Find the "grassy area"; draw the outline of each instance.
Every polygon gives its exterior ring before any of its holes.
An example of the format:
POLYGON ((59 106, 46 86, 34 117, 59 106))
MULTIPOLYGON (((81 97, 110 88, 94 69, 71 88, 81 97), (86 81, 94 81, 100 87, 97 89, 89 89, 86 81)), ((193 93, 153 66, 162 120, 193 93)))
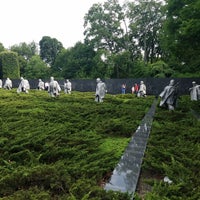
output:
POLYGON ((192 110, 194 110, 200 114, 200 103, 190 101, 189 96, 182 96, 178 102, 178 107, 174 112, 170 112, 161 108, 157 108, 157 109, 153 123, 152 129, 145 156, 140 179, 140 183, 138 189, 138 194, 137 199, 155 200, 159 199, 166 200, 199 200, 200 194, 200 152, 200 120, 194 116, 192 110), (172 182, 171 184, 165 183, 163 180, 166 175, 172 182))
POLYGON ((0 199, 18 200, 29 199, 63 199, 67 200, 84 199, 111 199, 122 200, 129 199, 128 195, 117 192, 107 192, 103 190, 101 186, 118 162, 122 154, 132 135, 140 123, 141 120, 152 103, 154 98, 150 96, 143 99, 138 99, 130 94, 122 95, 111 95, 107 94, 104 102, 100 104, 94 102, 94 93, 88 92, 74 92, 70 95, 61 94, 58 98, 50 98, 47 93, 43 91, 31 90, 29 94, 19 94, 13 89, 12 91, 0 90, 0 199))

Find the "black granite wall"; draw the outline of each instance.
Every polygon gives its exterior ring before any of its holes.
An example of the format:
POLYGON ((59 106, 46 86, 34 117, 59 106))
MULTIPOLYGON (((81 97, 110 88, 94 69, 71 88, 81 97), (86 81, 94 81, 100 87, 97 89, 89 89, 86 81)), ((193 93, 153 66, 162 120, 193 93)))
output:
MULTIPOLYGON (((135 79, 111 79, 101 80, 106 83, 107 87, 108 93, 113 94, 120 94, 121 92, 121 86, 124 82, 127 86, 126 93, 131 93, 131 87, 135 84, 133 83, 137 83, 139 84, 141 80, 146 84, 147 90, 147 95, 159 95, 166 85, 168 85, 171 79, 172 78, 139 78, 135 79)), ((93 80, 89 79, 81 80, 82 79, 78 80, 70 80, 72 83, 72 90, 84 92, 93 91, 95 92, 96 85, 96 81, 94 78, 93 80)), ((181 95, 185 94, 189 94, 189 88, 192 87, 192 81, 196 81, 198 85, 199 83, 200 85, 200 78, 174 78, 175 82, 175 83, 179 83, 178 90, 179 88, 179 94, 181 95)), ((36 89, 38 84, 38 80, 29 80, 30 85, 32 89, 36 89)), ((20 82, 19 78, 18 80, 12 80, 13 82, 13 88, 17 88, 20 82)), ((58 80, 58 81, 61 86, 61 88, 63 88, 64 80, 58 80)), ((42 80, 45 81, 49 81, 47 80, 42 80)), ((5 81, 4 79, 3 82, 5 81)))

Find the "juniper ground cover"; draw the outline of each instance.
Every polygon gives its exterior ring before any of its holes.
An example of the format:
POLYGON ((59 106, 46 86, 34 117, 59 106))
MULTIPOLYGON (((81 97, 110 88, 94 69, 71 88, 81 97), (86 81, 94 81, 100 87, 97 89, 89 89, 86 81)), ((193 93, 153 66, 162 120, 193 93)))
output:
POLYGON ((197 101, 191 101, 188 94, 180 97, 178 100, 178 106, 174 112, 170 112, 167 110, 157 107, 156 113, 154 119, 150 137, 148 143, 144 159, 140 181, 138 188, 139 199, 145 199, 152 200, 156 199, 173 200, 198 200, 200 196, 200 154, 200 119, 192 112, 200 113, 200 103, 197 101), (169 184, 164 182, 164 177, 168 177, 172 182, 169 184))
POLYGON ((119 160, 132 135, 139 125, 141 120, 152 103, 154 98, 150 96, 143 99, 139 99, 130 94, 122 95, 111 95, 107 94, 105 101, 101 104, 94 102, 94 93, 88 92, 83 93, 74 91, 72 95, 66 95, 63 93, 57 98, 50 98, 45 91, 30 90, 29 94, 19 94, 13 89, 12 91, 0 90, 0 198, 3 199, 102 199, 129 199, 128 194, 122 194, 118 192, 107 192, 103 190, 102 186, 107 179, 119 160))
MULTIPOLYGON (((71 95, 62 95, 57 98, 50 98, 46 92, 33 90, 28 94, 17 94, 15 90, 10 91, 0 90, 0 199, 5 200, 42 199, 63 199, 71 200, 82 199, 129 200, 130 195, 118 192, 106 192, 102 187, 112 173, 131 137, 155 98, 150 96, 141 100, 130 94, 122 95, 107 95, 103 104, 94 103, 94 94, 90 92, 75 92, 71 95)), ((138 187, 134 199, 152 200, 156 199, 175 200, 198 200, 200 193, 199 171, 200 165, 200 147, 199 142, 200 122, 197 117, 200 112, 200 102, 191 102, 188 96, 182 96, 178 101, 178 108, 173 112, 157 107, 150 136, 144 158, 138 187), (173 183, 169 184, 163 181, 164 176, 168 176, 173 183)))

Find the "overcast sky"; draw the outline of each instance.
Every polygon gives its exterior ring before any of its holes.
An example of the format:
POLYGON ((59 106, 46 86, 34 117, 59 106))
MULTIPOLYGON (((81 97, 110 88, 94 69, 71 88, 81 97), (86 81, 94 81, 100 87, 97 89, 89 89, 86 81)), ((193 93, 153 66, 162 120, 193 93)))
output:
MULTIPOLYGON (((101 3, 105 2, 105 0, 1 0, 0 7, 0 41, 4 46, 5 48, 9 48, 10 46, 24 42, 29 43, 33 41, 37 43, 41 40, 43 36, 50 36, 51 38, 55 38, 62 43, 65 48, 72 47, 75 43, 79 41, 83 41, 83 30, 84 17, 85 15, 93 4, 98 2, 101 3)), ((120 0, 120 2, 124 2, 124 0, 120 0)))

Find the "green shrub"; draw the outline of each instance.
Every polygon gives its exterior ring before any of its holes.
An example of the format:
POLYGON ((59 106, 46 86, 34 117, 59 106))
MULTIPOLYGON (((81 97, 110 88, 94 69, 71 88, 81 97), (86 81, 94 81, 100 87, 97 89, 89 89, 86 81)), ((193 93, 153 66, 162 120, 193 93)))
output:
POLYGON ((18 56, 15 52, 7 51, 2 51, 4 52, 0 52, 0 77, 5 78, 10 77, 8 78, 15 79, 16 79, 20 77, 20 72, 19 67, 18 56))
MULTIPOLYGON (((189 96, 182 96, 179 100, 178 108, 173 112, 159 108, 157 108, 153 124, 144 159, 142 171, 148 174, 156 174, 157 172, 159 178, 153 178, 154 181, 149 182, 153 187, 152 191, 147 193, 144 199, 166 199, 175 200, 179 199, 183 200, 188 199, 193 200, 197 200, 200 192, 199 187, 200 182, 198 178, 200 174, 199 170, 200 166, 200 153, 199 144, 200 138, 199 134, 200 126, 200 121, 191 113, 191 109, 200 104, 190 101, 189 96), (173 181, 170 185, 162 181, 165 176, 167 176, 173 181)), ((142 178, 144 175, 140 174, 142 178)))
POLYGON ((29 94, 20 93, 18 95, 15 90, 0 90, 0 130, 0 172, 0 198, 9 199, 48 199, 111 199, 122 200, 129 199, 128 194, 124 194, 119 192, 106 192, 102 187, 102 182, 106 181, 118 162, 129 141, 144 115, 152 103, 154 98, 150 96, 144 99, 139 99, 131 95, 113 95, 107 94, 105 101, 101 104, 95 103, 93 93, 89 92, 84 93, 75 91, 70 95, 61 94, 58 99, 51 99, 46 91, 30 90, 29 94))

